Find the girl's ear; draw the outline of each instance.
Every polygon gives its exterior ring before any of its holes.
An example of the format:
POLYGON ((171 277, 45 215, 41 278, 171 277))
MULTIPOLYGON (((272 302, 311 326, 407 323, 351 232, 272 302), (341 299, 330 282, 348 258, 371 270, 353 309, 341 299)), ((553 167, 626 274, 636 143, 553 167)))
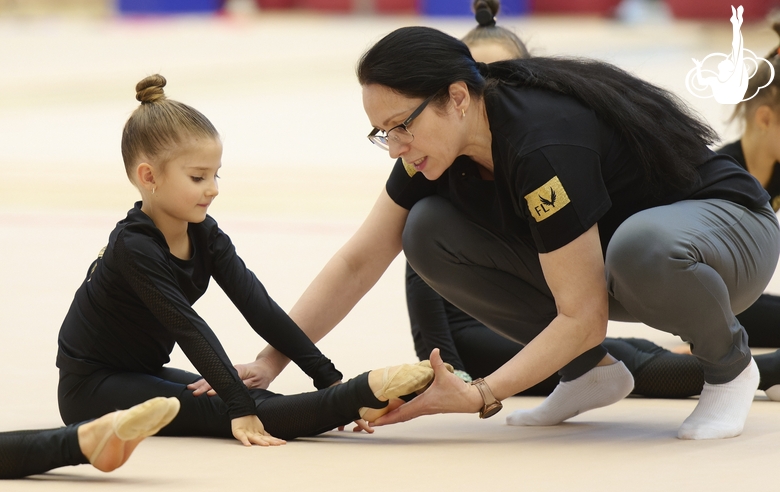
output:
POLYGON ((774 111, 770 106, 766 105, 761 105, 756 109, 753 120, 756 127, 763 131, 767 131, 767 130, 771 125, 776 118, 774 111))
POLYGON ((145 162, 141 162, 137 167, 136 170, 136 175, 138 186, 141 188, 151 192, 156 186, 155 178, 154 174, 154 170, 151 165, 145 162))

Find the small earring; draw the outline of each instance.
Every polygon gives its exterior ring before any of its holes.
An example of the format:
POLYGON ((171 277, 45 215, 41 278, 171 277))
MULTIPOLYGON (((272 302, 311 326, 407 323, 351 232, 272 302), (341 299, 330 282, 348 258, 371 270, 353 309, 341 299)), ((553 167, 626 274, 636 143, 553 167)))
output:
POLYGON ((155 194, 156 188, 157 187, 153 187, 152 194, 153 195, 155 194))
POLYGON ((465 117, 466 111, 465 113, 465 109, 462 109, 462 117, 465 117))

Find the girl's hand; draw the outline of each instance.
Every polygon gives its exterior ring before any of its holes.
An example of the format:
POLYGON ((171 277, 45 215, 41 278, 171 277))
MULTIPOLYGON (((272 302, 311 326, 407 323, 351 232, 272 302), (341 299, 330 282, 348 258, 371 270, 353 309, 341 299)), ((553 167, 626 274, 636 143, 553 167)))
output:
POLYGON ((243 416, 232 420, 231 424, 234 437, 246 446, 251 446, 253 443, 261 446, 276 446, 286 444, 286 441, 274 437, 267 433, 258 417, 254 415, 243 416))
POLYGON ((193 391, 193 396, 199 396, 203 394, 207 394, 208 396, 212 396, 216 395, 216 392, 209 384, 205 379, 201 379, 193 383, 188 384, 187 387, 188 389, 193 391))

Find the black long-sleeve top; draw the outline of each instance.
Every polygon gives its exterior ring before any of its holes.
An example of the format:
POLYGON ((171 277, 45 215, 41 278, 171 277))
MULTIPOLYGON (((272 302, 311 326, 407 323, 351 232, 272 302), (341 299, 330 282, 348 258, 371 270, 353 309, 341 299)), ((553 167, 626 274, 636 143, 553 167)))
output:
MULTIPOLYGON (((780 162, 775 162, 772 174, 769 181, 765 187, 770 196, 770 204, 776 213, 780 208, 780 162)), ((715 151, 718 153, 728 155, 734 158, 741 167, 747 170, 747 165, 740 139, 734 142, 728 144, 715 151)))
POLYGON ((87 277, 77 291, 60 331, 57 367, 67 372, 86 375, 105 368, 131 372, 154 373, 168 362, 174 343, 178 343, 188 358, 224 400, 231 418, 255 414, 255 404, 214 333, 191 306, 206 292, 209 280, 212 276, 256 332, 313 378, 316 388, 324 388, 341 379, 342 375, 290 318, 269 296, 262 284, 238 256, 230 239, 210 216, 198 224, 189 224, 188 233, 192 246, 192 257, 185 261, 171 254, 164 236, 144 212, 139 201, 112 232, 104 252, 90 267, 87 277))

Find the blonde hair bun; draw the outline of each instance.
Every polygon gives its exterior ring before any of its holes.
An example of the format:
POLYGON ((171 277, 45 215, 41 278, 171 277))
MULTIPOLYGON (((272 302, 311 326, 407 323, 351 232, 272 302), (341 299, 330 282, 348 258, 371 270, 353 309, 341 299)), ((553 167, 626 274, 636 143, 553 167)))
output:
POLYGON ((163 88, 164 88, 167 82, 165 78, 162 75, 157 74, 145 77, 145 78, 136 84, 136 99, 143 104, 152 103, 166 98, 163 88))

